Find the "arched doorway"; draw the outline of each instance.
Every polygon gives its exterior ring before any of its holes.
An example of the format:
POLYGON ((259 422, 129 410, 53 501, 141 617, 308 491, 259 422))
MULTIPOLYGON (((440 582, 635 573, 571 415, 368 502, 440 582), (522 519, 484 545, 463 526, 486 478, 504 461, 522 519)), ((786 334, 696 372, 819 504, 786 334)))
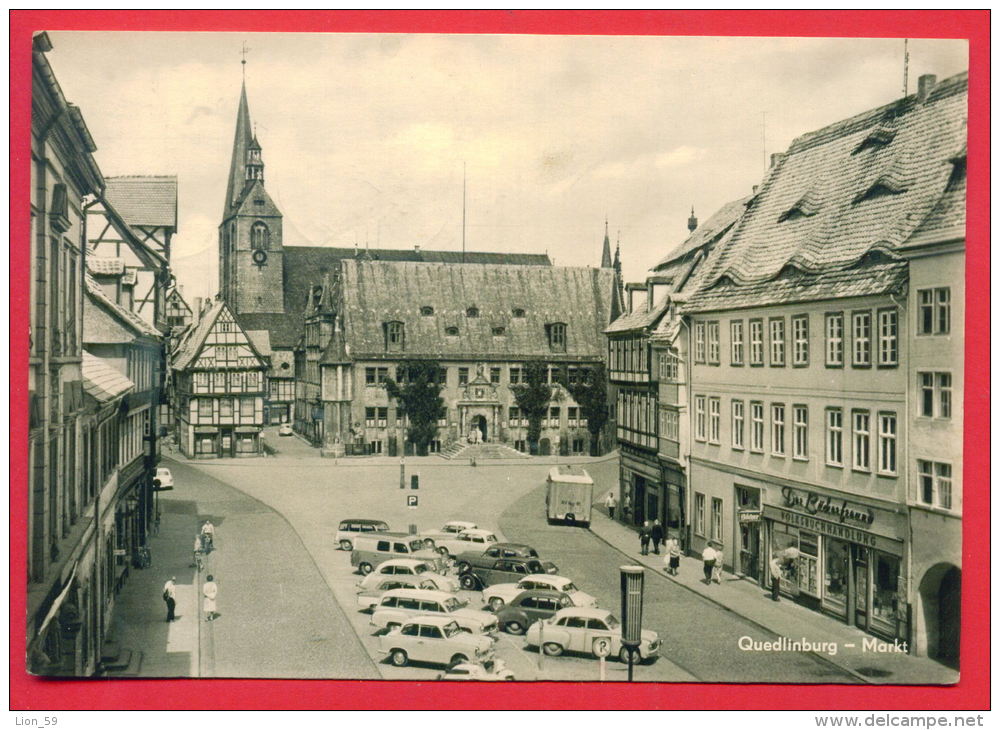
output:
POLYGON ((482 438, 482 442, 487 442, 488 431, 487 420, 485 416, 481 415, 475 415, 472 420, 472 424, 473 428, 479 430, 482 438))
POLYGON ((961 605, 961 571, 955 565, 941 563, 936 565, 927 571, 920 585, 920 591, 927 637, 927 655, 957 669, 959 664, 960 627, 961 605))
POLYGON ((538 444, 538 454, 542 456, 546 456, 550 455, 551 450, 551 446, 549 438, 541 438, 538 444))

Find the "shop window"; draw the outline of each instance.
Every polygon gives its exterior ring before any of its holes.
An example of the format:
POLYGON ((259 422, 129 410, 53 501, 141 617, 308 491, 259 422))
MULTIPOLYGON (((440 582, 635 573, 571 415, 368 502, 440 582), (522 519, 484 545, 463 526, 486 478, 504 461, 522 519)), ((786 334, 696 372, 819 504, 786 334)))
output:
POLYGON ((731 404, 732 410, 732 430, 731 434, 732 448, 737 449, 744 449, 744 405, 743 401, 737 400, 733 400, 731 404))
POLYGON ((832 367, 841 367, 843 364, 843 356, 844 315, 840 312, 826 314, 826 365, 832 367))
POLYGON ((783 582, 795 586, 800 592, 819 597, 819 536, 805 530, 775 522, 772 527, 771 555, 776 555, 791 549, 799 551, 797 557, 783 566, 783 582))
POLYGON ((769 323, 770 325, 770 366, 785 366, 785 323, 784 318, 772 318, 769 323))
POLYGON ((694 528, 695 534, 705 537, 705 495, 701 493, 695 492, 695 519, 694 528))
POLYGON ((736 366, 742 366, 744 362, 743 320, 734 320, 730 322, 731 334, 730 344, 731 346, 731 365, 736 366))
POLYGON ((896 557, 874 550, 873 555, 873 575, 872 608, 871 613, 873 622, 880 624, 894 631, 900 605, 900 598, 898 592, 900 569, 900 560, 896 557))
POLYGON ((799 315, 791 319, 792 327, 793 349, 793 366, 800 367, 808 365, 809 359, 809 350, 808 315, 799 315))

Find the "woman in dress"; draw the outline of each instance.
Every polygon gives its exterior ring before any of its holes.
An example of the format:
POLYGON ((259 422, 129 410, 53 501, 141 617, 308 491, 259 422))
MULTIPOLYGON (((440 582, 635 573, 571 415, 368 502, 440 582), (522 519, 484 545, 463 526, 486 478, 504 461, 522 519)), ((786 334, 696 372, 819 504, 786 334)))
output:
POLYGON ((216 611, 216 601, 218 590, 217 586, 212 575, 208 575, 206 581, 203 586, 203 597, 204 595, 203 608, 207 621, 212 621, 218 615, 216 611))

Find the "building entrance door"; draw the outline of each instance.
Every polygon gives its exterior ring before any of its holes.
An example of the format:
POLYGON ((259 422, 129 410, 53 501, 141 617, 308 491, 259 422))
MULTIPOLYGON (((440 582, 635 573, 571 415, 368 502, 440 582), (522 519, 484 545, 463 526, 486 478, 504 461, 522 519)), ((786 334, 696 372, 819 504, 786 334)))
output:
POLYGON ((760 521, 755 522, 743 522, 739 524, 740 538, 740 573, 755 580, 759 579, 760 535, 760 521))
POLYGON ((473 417, 472 422, 473 428, 479 430, 481 434, 481 438, 482 442, 486 442, 488 433, 487 419, 482 415, 477 415, 473 417))

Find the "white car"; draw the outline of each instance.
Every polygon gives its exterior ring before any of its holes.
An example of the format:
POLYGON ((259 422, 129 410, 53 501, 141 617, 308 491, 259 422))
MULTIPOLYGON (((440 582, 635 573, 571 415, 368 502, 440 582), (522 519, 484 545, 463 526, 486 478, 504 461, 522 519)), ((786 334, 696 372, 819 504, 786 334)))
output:
POLYGON ((463 630, 455 620, 448 616, 421 616, 408 620, 398 627, 379 637, 378 652, 387 654, 393 666, 404 667, 412 660, 443 665, 456 665, 469 662, 491 663, 495 655, 493 640, 488 637, 471 634, 463 630))
MULTIPOLYGON (((628 662, 628 654, 621 642, 621 625, 617 618, 606 610, 591 608, 569 607, 558 611, 550 618, 537 621, 530 626, 526 634, 526 646, 540 647, 547 656, 558 656, 567 651, 596 655, 595 648, 599 641, 609 641, 610 655, 617 655, 621 661, 628 662)), ((660 641, 656 632, 642 629, 636 661, 651 660, 658 656, 660 641)))
POLYGON ((478 529, 478 524, 471 522, 454 520, 446 522, 440 529, 421 532, 418 536, 424 540, 429 548, 434 548, 438 539, 447 538, 452 538, 464 530, 473 529, 478 529))
POLYGON ((528 590, 547 590, 556 591, 569 595, 573 606, 597 608, 596 598, 578 589, 570 579, 563 576, 547 574, 527 575, 516 583, 503 583, 490 586, 483 590, 483 600, 494 612, 498 611, 522 592, 528 590))
POLYGON ((462 629, 471 633, 488 635, 495 638, 498 634, 498 621, 496 615, 480 610, 467 608, 467 601, 462 600, 451 594, 440 591, 405 589, 393 589, 383 594, 377 606, 374 607, 370 624, 377 630, 386 629, 390 630, 405 623, 418 616, 429 614, 441 616, 446 615, 457 622, 462 629))
POLYGON ((499 541, 496 534, 488 530, 471 528, 462 531, 452 537, 442 537, 436 539, 434 549, 441 554, 454 556, 470 550, 482 550, 499 541))
POLYGON ((278 430, 278 435, 283 437, 284 436, 293 436, 293 426, 289 423, 285 423, 280 426, 278 430))
POLYGON ((154 489, 158 491, 165 491, 173 489, 174 483, 171 472, 168 468, 162 467, 157 467, 153 482, 154 489))
POLYGON ((359 611, 370 611, 378 604, 385 593, 390 590, 405 588, 433 591, 437 589, 435 583, 427 578, 414 575, 382 575, 369 588, 359 589, 357 596, 357 603, 359 611))
POLYGON ((384 578, 394 576, 404 576, 417 577, 433 582, 433 589, 454 593, 458 591, 459 587, 458 580, 451 576, 442 575, 434 571, 432 566, 424 561, 406 558, 387 560, 377 566, 374 570, 356 583, 358 590, 371 590, 384 578))
POLYGON ((513 672, 508 669, 502 660, 498 659, 485 665, 469 662, 458 663, 448 667, 444 673, 438 675, 437 679, 441 680, 464 681, 509 681, 516 680, 513 672))

